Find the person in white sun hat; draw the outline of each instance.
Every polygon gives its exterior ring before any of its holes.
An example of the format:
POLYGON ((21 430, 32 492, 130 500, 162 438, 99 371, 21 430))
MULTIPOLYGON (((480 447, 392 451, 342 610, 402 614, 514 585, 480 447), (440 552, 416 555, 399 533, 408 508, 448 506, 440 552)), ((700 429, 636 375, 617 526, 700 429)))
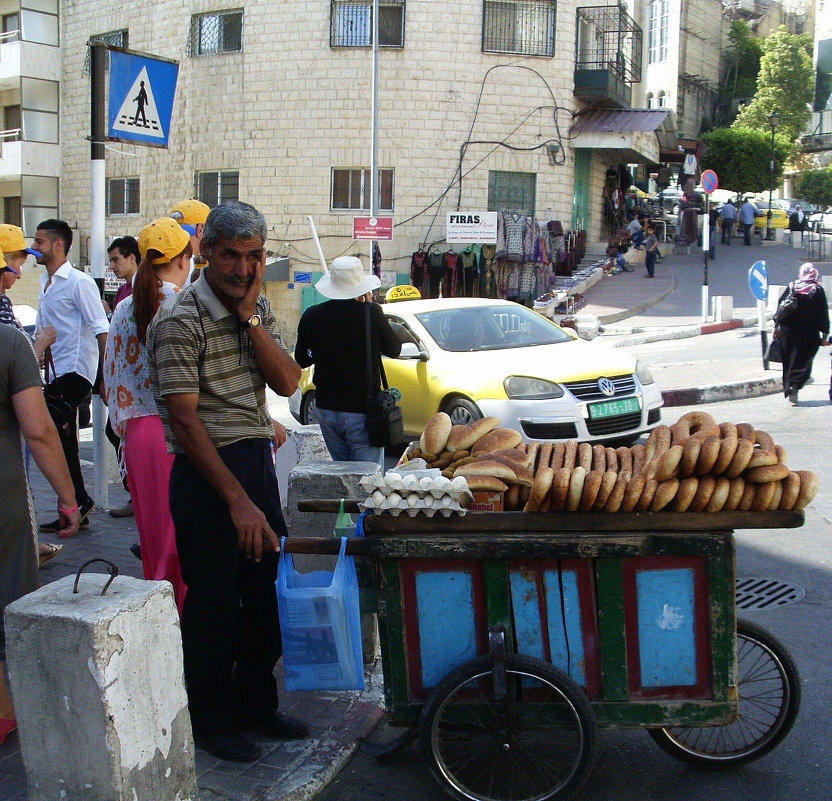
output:
POLYGON ((315 284, 316 289, 329 300, 306 310, 299 323, 295 359, 303 368, 315 364, 314 379, 318 420, 327 447, 334 461, 382 461, 382 449, 370 445, 366 428, 366 407, 369 391, 366 343, 368 332, 368 307, 371 349, 372 391, 380 387, 380 354, 393 358, 400 356, 401 345, 380 306, 372 302, 372 291, 380 286, 380 278, 365 272, 360 259, 353 256, 334 258, 328 273, 315 284))

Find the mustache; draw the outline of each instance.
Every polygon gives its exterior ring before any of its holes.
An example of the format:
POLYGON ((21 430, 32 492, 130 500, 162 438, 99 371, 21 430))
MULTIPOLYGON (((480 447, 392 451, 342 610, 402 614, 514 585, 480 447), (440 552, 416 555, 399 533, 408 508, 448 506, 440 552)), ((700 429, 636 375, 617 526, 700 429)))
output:
POLYGON ((247 285, 253 283, 253 277, 238 278, 230 276, 228 277, 224 277, 222 281, 235 284, 247 285))

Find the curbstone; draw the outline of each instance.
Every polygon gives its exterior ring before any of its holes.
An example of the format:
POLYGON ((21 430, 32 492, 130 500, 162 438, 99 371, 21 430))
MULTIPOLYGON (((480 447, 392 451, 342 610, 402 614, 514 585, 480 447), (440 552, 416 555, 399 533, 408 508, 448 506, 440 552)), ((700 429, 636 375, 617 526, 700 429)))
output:
POLYGON ((711 385, 662 391, 662 395, 665 407, 684 406, 718 402, 756 397, 779 393, 782 389, 782 380, 779 376, 760 379, 754 379, 718 385, 711 385))

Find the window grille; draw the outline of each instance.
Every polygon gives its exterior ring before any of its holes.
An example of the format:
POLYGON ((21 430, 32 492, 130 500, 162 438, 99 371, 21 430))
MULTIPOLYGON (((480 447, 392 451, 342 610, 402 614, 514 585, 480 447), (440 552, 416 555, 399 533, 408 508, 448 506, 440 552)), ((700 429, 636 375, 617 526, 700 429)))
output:
POLYGON ((523 214, 529 216, 534 216, 536 201, 536 173, 498 171, 489 171, 488 196, 488 211, 505 211, 523 214))
MULTIPOLYGON (((90 36, 89 39, 96 42, 101 42, 109 46, 125 48, 129 48, 129 33, 128 28, 90 36)), ((91 50, 87 48, 83 70, 84 75, 89 75, 91 59, 91 50)), ((105 67, 108 71, 110 63, 109 52, 106 53, 106 65, 105 67)))
POLYGON ((577 39, 576 70, 586 71, 605 70, 612 72, 623 83, 637 83, 641 81, 643 31, 620 6, 595 6, 577 8, 577 39))
MULTIPOLYGON (((331 0, 330 47, 363 47, 372 46, 372 4, 366 0, 331 0)), ((379 47, 402 47, 404 43, 405 0, 379 0, 379 47)))
POLYGON ((529 55, 554 56, 557 3, 553 0, 484 0, 482 48, 484 52, 499 52, 529 55))
POLYGON ((239 171, 209 171, 197 173, 196 179, 197 197, 200 201, 212 208, 225 202, 239 199, 239 171))
POLYGON ((107 180, 107 212, 108 216, 140 213, 140 178, 115 178, 107 180))
POLYGON ((191 56, 201 56, 242 51, 243 10, 216 12, 192 16, 190 29, 188 50, 191 56))
MULTIPOLYGON (((369 211, 371 187, 370 183, 371 175, 369 168, 344 169, 338 168, 332 168, 331 210, 369 211)), ((378 169, 378 196, 377 207, 379 211, 392 212, 394 195, 394 171, 390 169, 378 169)))

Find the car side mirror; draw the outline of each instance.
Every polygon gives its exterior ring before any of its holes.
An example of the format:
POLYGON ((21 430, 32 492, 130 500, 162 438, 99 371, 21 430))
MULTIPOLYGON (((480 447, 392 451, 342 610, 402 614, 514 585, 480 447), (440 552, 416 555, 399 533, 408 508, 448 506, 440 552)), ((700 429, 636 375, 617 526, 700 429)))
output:
POLYGON ((428 353, 424 350, 421 350, 417 344, 412 342, 406 342, 402 344, 399 358, 404 359, 417 359, 423 362, 427 361, 429 357, 428 353))

